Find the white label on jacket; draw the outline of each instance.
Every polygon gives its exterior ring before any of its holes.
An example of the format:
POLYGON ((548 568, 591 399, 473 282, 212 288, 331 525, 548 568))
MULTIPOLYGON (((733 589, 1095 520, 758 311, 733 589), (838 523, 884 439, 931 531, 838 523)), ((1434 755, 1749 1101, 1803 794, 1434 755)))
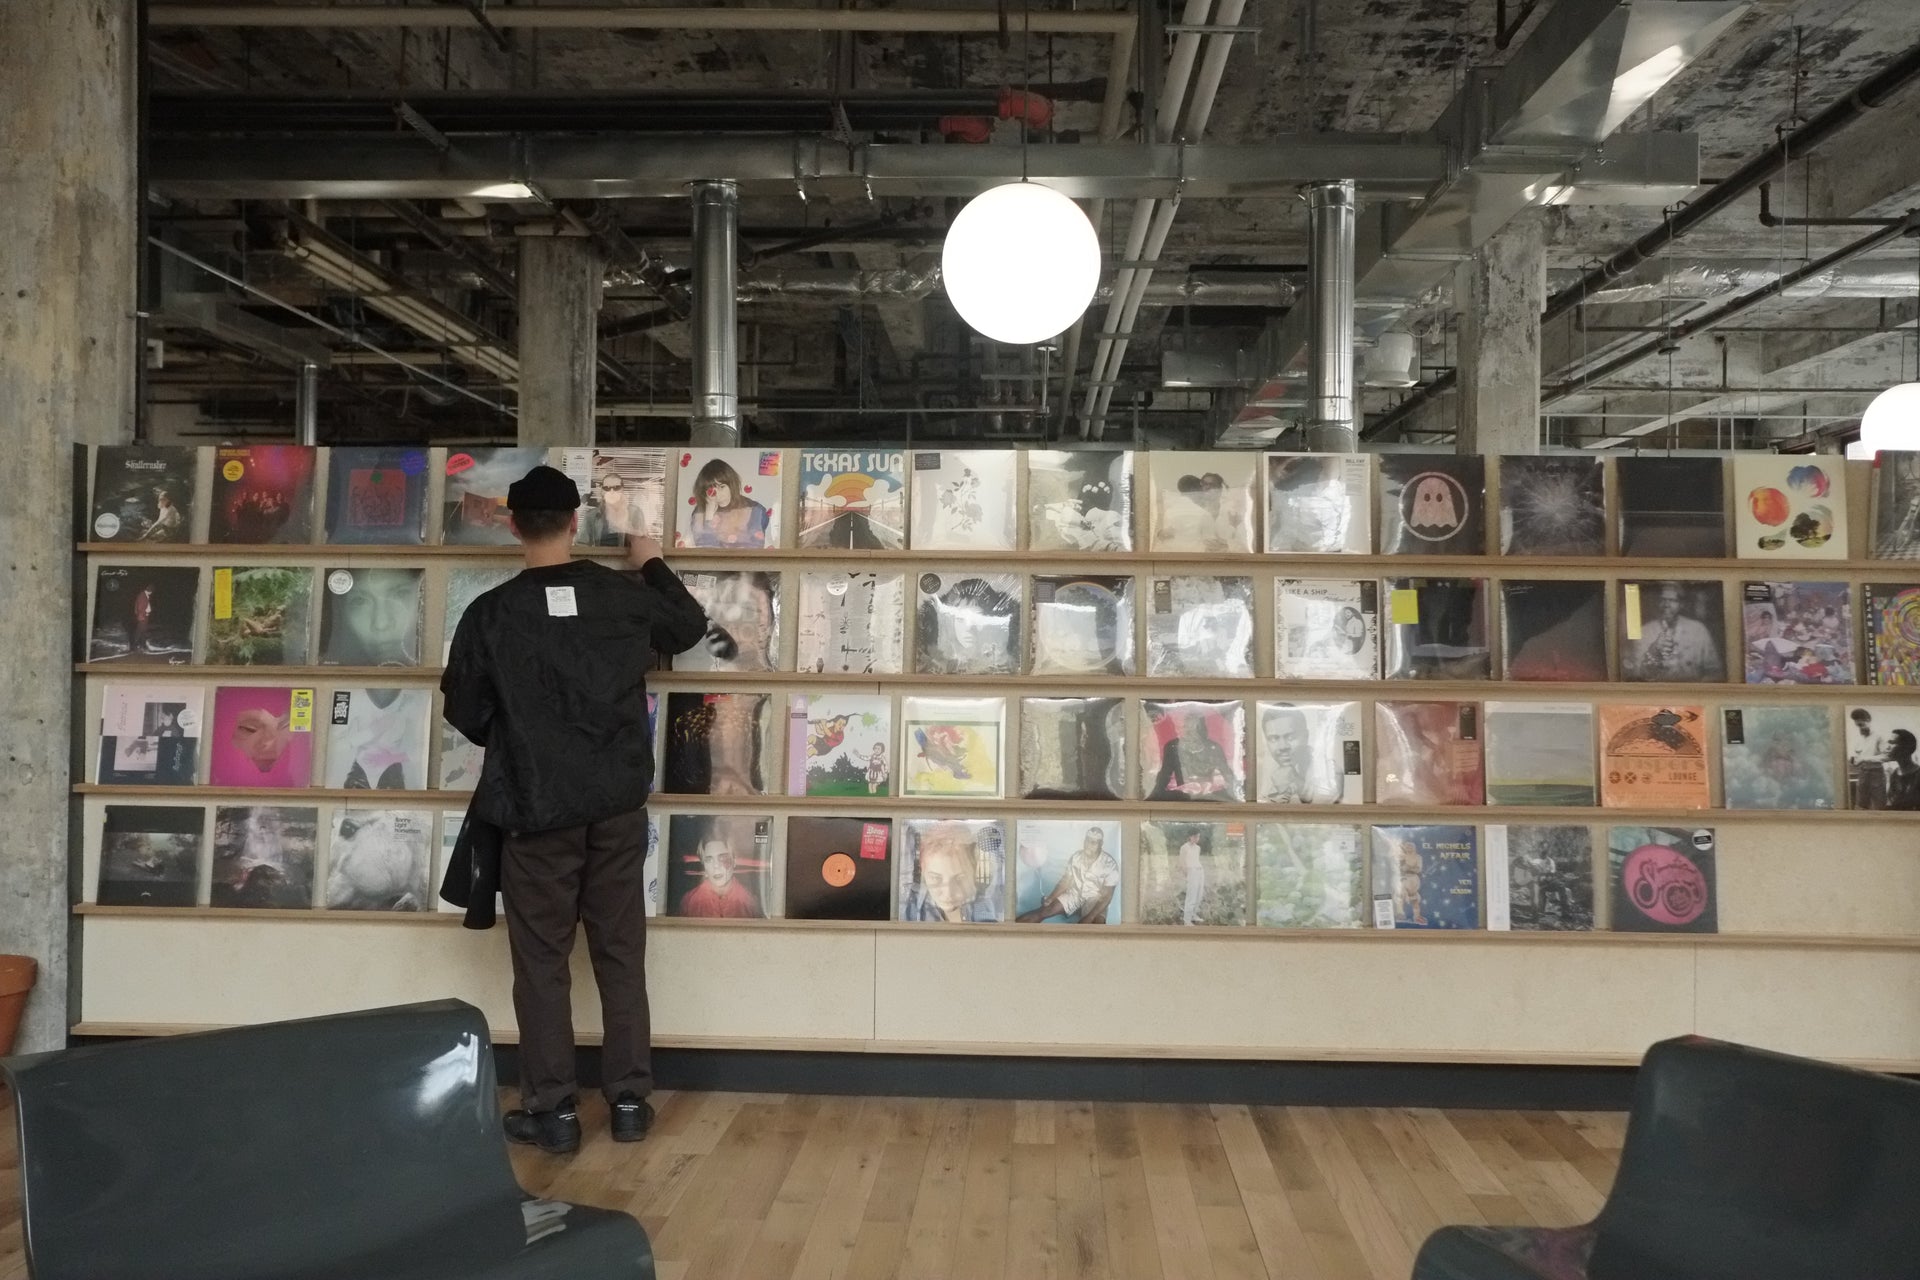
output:
POLYGON ((549 617, 569 617, 578 616, 575 588, 571 586, 550 586, 545 589, 549 617))

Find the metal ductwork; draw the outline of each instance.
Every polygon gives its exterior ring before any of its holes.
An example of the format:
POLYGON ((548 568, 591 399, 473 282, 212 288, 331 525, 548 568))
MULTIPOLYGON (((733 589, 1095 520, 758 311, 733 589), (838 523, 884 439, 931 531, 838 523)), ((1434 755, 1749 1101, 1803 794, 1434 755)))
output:
POLYGON ((693 186, 692 392, 693 410, 690 439, 693 444, 721 447, 738 445, 740 438, 738 379, 737 272, 739 195, 735 184, 729 181, 702 181, 693 186))
MULTIPOLYGON (((760 268, 742 272, 737 293, 741 301, 844 302, 865 299, 885 302, 921 299, 937 294, 942 283, 939 259, 930 255, 893 268, 847 270, 830 268, 760 268)), ((1283 309, 1293 306, 1302 292, 1298 280, 1288 275, 1229 272, 1195 272, 1158 279, 1139 290, 1143 303, 1168 307, 1183 305, 1283 309)), ((1116 281, 1104 282, 1095 293, 1095 301, 1108 301, 1116 296, 1116 281)))
POLYGON ((1309 415, 1305 433, 1306 449, 1312 452, 1352 453, 1358 449, 1355 425, 1354 294, 1356 196, 1354 183, 1350 181, 1316 185, 1307 191, 1311 250, 1309 415))
MULTIPOLYGON (((1785 273, 1779 259, 1730 259, 1687 263, 1664 260, 1657 271, 1636 273, 1642 278, 1606 285, 1584 300, 1585 305, 1706 301, 1772 286, 1785 273)), ((1910 297, 1917 288, 1915 263, 1909 259, 1902 261, 1856 261, 1839 264, 1789 286, 1776 296, 1786 299, 1840 299, 1910 297)))
MULTIPOLYGON (((1446 283, 1459 260, 1471 255, 1523 208, 1599 198, 1615 203, 1670 204, 1698 183, 1698 140, 1693 135, 1657 134, 1608 138, 1622 122, 1690 64, 1749 7, 1750 0, 1559 0, 1503 68, 1472 73, 1433 131, 1454 157, 1449 176, 1435 185, 1418 205, 1378 204, 1358 221, 1355 294, 1358 323, 1369 337, 1403 326, 1406 314, 1446 283), (1589 187, 1599 173, 1611 174, 1605 190, 1589 187)), ((1308 376, 1311 317, 1297 312, 1270 327, 1259 344, 1271 371, 1228 422, 1242 432, 1272 427, 1274 406, 1297 399, 1293 386, 1308 376)))

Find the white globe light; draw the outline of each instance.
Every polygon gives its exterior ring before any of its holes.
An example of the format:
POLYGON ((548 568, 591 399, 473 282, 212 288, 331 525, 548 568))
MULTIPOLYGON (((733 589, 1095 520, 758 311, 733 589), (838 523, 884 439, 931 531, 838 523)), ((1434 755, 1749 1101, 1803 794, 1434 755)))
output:
POLYGON ((1862 416, 1859 442, 1867 456, 1883 451, 1920 451, 1920 381, 1895 385, 1875 398, 1862 416))
POLYGON ((942 267, 945 291, 962 319, 982 336, 1007 344, 1033 344, 1058 335, 1083 314, 1096 292, 1101 267, 1098 237, 1080 207, 1061 193, 1029 181, 995 187, 972 199, 951 223, 943 248, 942 267))

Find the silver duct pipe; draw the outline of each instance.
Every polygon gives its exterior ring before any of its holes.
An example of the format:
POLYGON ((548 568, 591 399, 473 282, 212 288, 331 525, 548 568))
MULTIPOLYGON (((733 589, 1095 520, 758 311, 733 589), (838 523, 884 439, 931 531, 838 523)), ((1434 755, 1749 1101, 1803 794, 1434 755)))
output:
POLYGON ((1354 340, 1356 189, 1352 179, 1312 185, 1307 191, 1311 253, 1310 274, 1309 418, 1305 433, 1306 449, 1311 452, 1356 453, 1354 340))
MULTIPOLYGON (((1660 272, 1631 282, 1622 282, 1600 288, 1585 300, 1585 305, 1706 301, 1762 288, 1775 283, 1784 273, 1778 259, 1727 259, 1686 263, 1668 261, 1660 272)), ((1906 259, 1857 261, 1840 264, 1784 289, 1778 296, 1786 299, 1911 297, 1916 291, 1916 267, 1911 257, 1906 259)))
POLYGON ((738 445, 740 437, 737 326, 737 266, 738 190, 732 181, 702 181, 692 186, 693 220, 692 374, 693 410, 690 439, 693 444, 721 447, 738 445))
POLYGON ((317 446, 318 364, 312 361, 303 361, 299 367, 295 391, 295 440, 298 445, 317 446))

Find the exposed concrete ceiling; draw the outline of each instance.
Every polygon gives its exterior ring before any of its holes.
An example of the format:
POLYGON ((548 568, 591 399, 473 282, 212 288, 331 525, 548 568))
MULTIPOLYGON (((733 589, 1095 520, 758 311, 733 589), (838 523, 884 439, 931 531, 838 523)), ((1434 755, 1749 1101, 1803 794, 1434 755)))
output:
MULTIPOLYGON (((564 92, 581 94, 921 92, 1029 87, 1056 100, 1052 141, 1096 136, 1112 50, 1100 37, 762 32, 509 30, 501 42, 479 28, 343 30, 154 26, 149 33, 155 93, 365 94, 398 100, 424 92, 564 92)), ((1207 140, 1250 144, 1299 132, 1428 130, 1474 68, 1499 65, 1495 0, 1249 0, 1241 22, 1259 34, 1234 41, 1207 140)), ((1774 341, 1749 333, 1704 336, 1674 354, 1675 385, 1690 388, 1669 406, 1665 356, 1611 375, 1608 390, 1548 405, 1565 435, 1736 416, 1778 436, 1797 433, 1811 389, 1868 386, 1893 377, 1912 328, 1914 292, 1887 300, 1779 299, 1740 318, 1741 330, 1794 330, 1774 341)), ((1630 129, 1697 132, 1705 176, 1722 174, 1846 92, 1920 37, 1914 0, 1759 0, 1629 123, 1630 129)), ((741 311, 757 351, 760 401, 981 404, 989 385, 965 378, 992 363, 937 294, 927 298, 840 302, 748 296, 741 311)), ((742 201, 748 248, 764 251, 832 226, 866 229, 779 258, 772 265, 858 272, 912 267, 936 251, 954 201, 852 200, 800 191, 742 201)), ((1920 117, 1917 89, 1785 173, 1773 193, 1776 212, 1832 217, 1885 216, 1920 204, 1920 152, 1909 141, 1920 117)), ((244 263, 249 277, 400 349, 426 344, 289 263, 275 248, 272 204, 176 201, 156 211, 157 222, 244 263)), ((1295 198, 1187 200, 1166 241, 1165 262, 1199 271, 1304 267, 1305 210, 1295 198)), ((325 202, 299 210, 439 302, 510 328, 511 309, 462 258, 429 245, 372 203, 325 202)), ((1157 389, 1161 343, 1189 343, 1196 330, 1243 336, 1282 309, 1198 304, 1174 311, 1148 304, 1114 404, 1183 405, 1144 415, 1149 427, 1174 429, 1206 419, 1157 389)), ((1789 268, 1855 239, 1857 228, 1766 228, 1751 198, 1671 248, 1673 262, 1768 259, 1789 268)), ((1546 334, 1544 382, 1561 383, 1604 354, 1696 304, 1589 306, 1546 334)), ((610 290, 607 318, 642 317, 607 345, 661 403, 685 400, 685 321, 640 328, 659 302, 625 288, 610 290)), ((1548 210, 1548 266, 1562 279, 1660 224, 1661 209, 1604 204, 1548 210)), ((482 258, 511 270, 516 225, 552 220, 554 209, 530 200, 440 205, 428 210, 482 258)), ((613 210, 631 240, 676 266, 686 263, 685 207, 672 200, 625 200, 613 210)), ((276 396, 286 376, 269 363, 236 364, 230 344, 209 344, 193 375, 276 396)), ((1451 365, 1452 301, 1443 290, 1411 321, 1430 365, 1451 365)), ((1150 8, 1130 72, 1152 84, 1165 61, 1166 41, 1152 37, 1179 6, 1150 8)), ((386 370, 350 364, 334 375, 378 387, 386 370)), ((818 417, 782 424, 769 414, 759 426, 818 432, 818 417)), ((992 145, 1016 146, 1019 126, 1000 121, 992 145)), ((1446 429, 1444 399, 1414 425, 1446 429)), ((1124 209, 1112 206, 1103 234, 1124 236, 1124 209)), ((1367 407, 1383 412, 1399 393, 1371 392, 1367 407)), ((1141 97, 1122 114, 1124 132, 1138 128, 1141 97)), ((1848 391, 1820 402, 1823 410, 1859 397, 1848 391)), ((923 8, 978 8, 920 0, 923 8)), ((1636 278, 1657 282, 1658 263, 1636 278)))

